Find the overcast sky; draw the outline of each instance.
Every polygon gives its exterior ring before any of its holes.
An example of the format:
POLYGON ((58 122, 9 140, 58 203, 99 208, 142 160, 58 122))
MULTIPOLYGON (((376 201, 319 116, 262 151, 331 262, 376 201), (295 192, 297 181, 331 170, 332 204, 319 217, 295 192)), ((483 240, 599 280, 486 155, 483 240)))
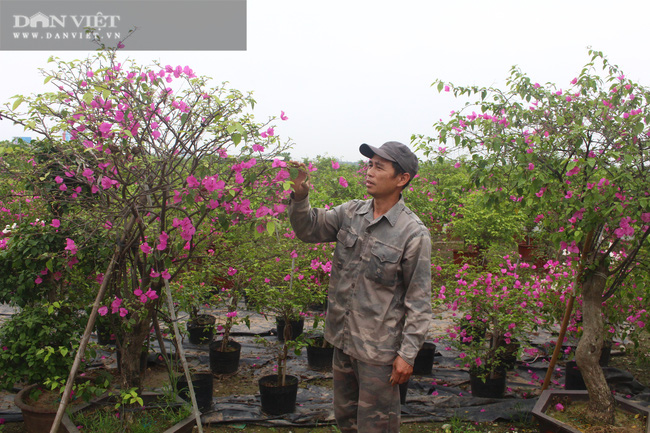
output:
MULTIPOLYGON (((462 104, 446 93, 439 94, 430 84, 437 78, 463 85, 503 86, 511 66, 517 65, 536 82, 553 82, 566 87, 588 60, 588 47, 603 51, 612 63, 619 65, 627 76, 650 86, 650 66, 646 20, 650 13, 650 1, 552 0, 467 0, 463 1, 411 0, 248 0, 248 49, 240 52, 198 51, 126 51, 122 54, 145 64, 157 59, 164 64, 190 66, 197 74, 210 76, 218 83, 225 81, 242 91, 252 90, 258 103, 254 113, 260 121, 284 111, 290 120, 277 122, 276 134, 294 139, 296 145, 292 153, 296 157, 330 156, 343 160, 361 160, 357 147, 364 142, 377 146, 390 139, 409 143, 412 133, 433 134, 431 124, 462 104)), ((44 67, 51 53, 68 60, 89 54, 82 52, 22 52, 0 51, 0 103, 8 102, 10 96, 38 92, 44 89, 36 68, 44 67)), ((29 135, 6 121, 0 121, 0 139, 29 135)))

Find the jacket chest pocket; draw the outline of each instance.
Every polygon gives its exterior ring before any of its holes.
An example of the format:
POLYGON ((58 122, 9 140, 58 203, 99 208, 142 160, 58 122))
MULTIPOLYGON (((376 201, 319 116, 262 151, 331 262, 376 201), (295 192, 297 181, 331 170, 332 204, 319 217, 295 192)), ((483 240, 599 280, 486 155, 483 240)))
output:
POLYGON ((392 286, 397 283, 399 275, 399 264, 402 251, 395 247, 376 241, 372 247, 368 266, 366 272, 366 277, 371 280, 383 285, 392 286))
POLYGON ((335 252, 335 259, 334 264, 338 269, 342 269, 349 262, 354 260, 358 261, 358 257, 354 257, 355 246, 357 242, 358 236, 353 233, 343 229, 341 229, 337 234, 337 244, 335 252))

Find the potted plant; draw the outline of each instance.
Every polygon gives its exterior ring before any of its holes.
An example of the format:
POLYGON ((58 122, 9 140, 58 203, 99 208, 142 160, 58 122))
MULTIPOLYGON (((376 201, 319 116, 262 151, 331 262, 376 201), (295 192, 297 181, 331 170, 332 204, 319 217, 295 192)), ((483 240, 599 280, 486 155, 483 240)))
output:
POLYGON ((446 300, 450 309, 454 312, 454 324, 448 330, 449 337, 460 352, 460 359, 469 372, 473 396, 504 396, 507 366, 512 363, 512 356, 527 346, 529 336, 540 327, 547 325, 543 320, 546 294, 544 280, 539 274, 533 272, 531 266, 526 263, 521 263, 514 257, 504 256, 501 263, 491 264, 477 272, 468 265, 462 266, 456 275, 456 286, 447 291, 446 300), (480 324, 481 334, 472 333, 467 324, 480 324))
POLYGON ((258 307, 258 311, 265 316, 271 314, 284 324, 283 333, 277 359, 277 374, 267 376, 260 379, 259 384, 263 399, 263 410, 269 413, 281 411, 291 412, 294 408, 298 382, 297 377, 288 375, 286 364, 290 350, 300 353, 300 348, 306 344, 302 339, 296 339, 296 332, 292 330, 292 323, 304 318, 304 312, 309 305, 322 300, 323 291, 313 289, 321 284, 316 275, 320 267, 319 260, 311 261, 309 255, 301 250, 306 247, 292 241, 291 230, 286 230, 287 237, 278 237, 268 242, 263 254, 251 269, 253 273, 247 295, 258 307), (287 391, 287 406, 282 408, 273 406, 284 393, 285 387, 290 387, 287 391), (281 389, 283 394, 277 394, 281 389))
MULTIPOLYGON (((631 283, 645 274, 644 265, 648 259, 644 252, 650 232, 650 210, 646 198, 648 183, 644 168, 649 140, 644 119, 648 114, 648 107, 640 96, 649 93, 647 88, 629 79, 599 51, 589 50, 590 60, 577 75, 559 88, 551 84, 539 85, 515 67, 511 71, 506 90, 492 88, 458 87, 438 81, 438 90, 446 88, 456 95, 477 96, 477 105, 467 104, 465 109, 454 113, 449 121, 437 123, 435 127, 442 141, 452 138, 474 157, 467 161, 479 186, 490 192, 489 204, 510 200, 537 211, 534 221, 549 237, 559 256, 565 254, 574 265, 572 294, 565 298, 567 322, 577 296, 581 296, 582 332, 576 352, 576 359, 589 393, 588 414, 593 425, 611 425, 614 419, 615 401, 598 364, 604 335, 604 305, 613 299, 626 297, 631 283)), ((646 320, 633 314, 633 326, 644 327, 646 320)), ((635 296, 645 298, 648 292, 638 284, 635 296)), ((548 384, 553 365, 553 358, 544 385, 548 384)), ((433 150, 423 139, 423 147, 433 150)))
POLYGON ((313 327, 309 334, 305 336, 304 340, 307 344, 307 358, 309 367, 315 370, 331 370, 332 366, 333 355, 334 347, 325 340, 323 327, 326 313, 318 313, 313 315, 313 327))

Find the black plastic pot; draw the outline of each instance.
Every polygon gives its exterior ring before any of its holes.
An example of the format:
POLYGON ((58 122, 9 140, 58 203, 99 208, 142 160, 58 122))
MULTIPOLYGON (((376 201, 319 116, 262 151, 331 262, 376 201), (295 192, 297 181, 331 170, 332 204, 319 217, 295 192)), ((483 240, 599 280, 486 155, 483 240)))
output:
POLYGON ((292 412, 295 410, 298 385, 299 382, 297 377, 290 375, 286 375, 285 386, 277 386, 278 379, 278 375, 269 375, 261 378, 258 382, 260 392, 262 412, 272 415, 278 415, 292 412))
POLYGON ((231 340, 228 341, 228 350, 224 352, 221 351, 222 340, 217 340, 210 343, 209 348, 210 370, 216 374, 227 374, 234 373, 238 370, 241 352, 241 344, 231 340))
POLYGON ((409 381, 403 383, 398 385, 399 386, 400 398, 400 403, 401 405, 405 405, 406 401, 406 397, 408 389, 409 381))
POLYGON ((328 344, 328 347, 323 347, 320 345, 314 345, 316 346, 308 345, 307 348, 307 352, 308 364, 311 369, 320 370, 331 370, 332 366, 333 352, 334 348, 328 344))
POLYGON ((581 372, 578 367, 576 361, 567 361, 565 368, 565 390, 587 390, 586 385, 583 379, 581 372))
POLYGON ((215 316, 207 315, 200 315, 195 318, 187 322, 187 327, 190 343, 198 345, 201 344, 207 344, 212 341, 214 334, 214 327, 216 320, 215 316))
POLYGON ((506 382, 507 376, 505 370, 504 371, 496 373, 493 378, 488 377, 485 381, 470 372, 470 385, 473 397, 492 398, 503 398, 505 394, 506 382))
POLYGON ((436 346, 434 343, 425 341, 421 349, 419 350, 414 362, 413 370, 413 374, 418 375, 428 375, 432 373, 432 368, 434 361, 436 346))
MULTIPOLYGON (((290 325, 289 340, 294 340, 303 333, 304 323, 304 318, 301 318, 297 320, 291 320, 290 325)), ((277 336, 279 341, 284 341, 285 339, 284 334, 286 325, 284 319, 280 318, 276 318, 276 324, 277 336)))
POLYGON ((503 366, 507 369, 514 369, 516 364, 518 351, 521 343, 513 338, 510 343, 506 343, 503 341, 501 341, 499 346, 503 348, 498 355, 503 366))
MULTIPOLYGON (((213 381, 213 377, 212 373, 196 373, 192 374, 192 384, 199 409, 202 413, 209 411, 212 405, 213 381)), ((177 384, 178 393, 180 397, 189 402, 191 401, 188 383, 186 377, 183 375, 178 379, 177 384)))

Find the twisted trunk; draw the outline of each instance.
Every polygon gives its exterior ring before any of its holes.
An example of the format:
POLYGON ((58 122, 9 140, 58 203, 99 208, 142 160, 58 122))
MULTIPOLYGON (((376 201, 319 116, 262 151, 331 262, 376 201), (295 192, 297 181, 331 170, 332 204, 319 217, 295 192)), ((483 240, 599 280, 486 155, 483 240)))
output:
POLYGON ((606 285, 607 273, 607 267, 602 259, 593 272, 585 272, 582 288, 583 302, 583 333, 576 351, 576 361, 581 372, 589 394, 588 414, 594 423, 613 424, 614 420, 615 400, 609 388, 599 362, 600 353, 603 345, 604 325, 602 314, 603 295, 606 285))

